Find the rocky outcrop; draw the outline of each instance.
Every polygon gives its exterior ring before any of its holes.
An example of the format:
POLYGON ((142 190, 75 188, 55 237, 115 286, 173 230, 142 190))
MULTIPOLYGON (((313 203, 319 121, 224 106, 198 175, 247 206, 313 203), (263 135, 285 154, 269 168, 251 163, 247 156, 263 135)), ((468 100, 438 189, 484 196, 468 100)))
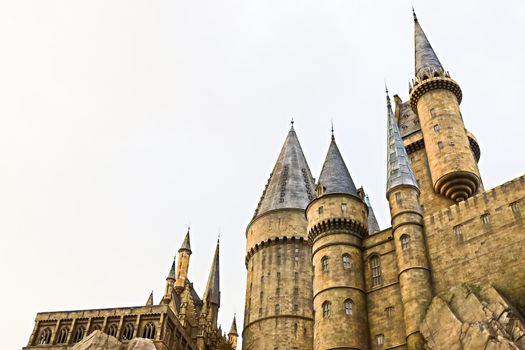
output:
POLYGON ((434 297, 420 328, 421 333, 425 340, 425 347, 429 350, 476 350, 480 349, 491 350, 507 350, 514 349, 525 350, 525 323, 522 317, 498 291, 491 286, 481 287, 463 284, 452 288, 446 293, 434 297))
POLYGON ((149 339, 138 338, 132 339, 128 344, 122 344, 119 340, 100 331, 95 331, 93 332, 71 348, 71 350, 156 350, 154 343, 149 339))

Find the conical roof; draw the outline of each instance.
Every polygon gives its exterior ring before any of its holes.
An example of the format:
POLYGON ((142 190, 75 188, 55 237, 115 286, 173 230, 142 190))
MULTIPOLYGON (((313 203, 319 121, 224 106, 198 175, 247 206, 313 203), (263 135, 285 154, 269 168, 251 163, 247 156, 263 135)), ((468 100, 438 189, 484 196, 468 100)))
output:
POLYGON ((206 289, 204 295, 204 300, 212 304, 217 304, 215 305, 220 306, 220 287, 219 264, 219 241, 218 239, 215 252, 207 283, 206 289))
POLYGON ((432 76, 434 71, 441 74, 444 70, 428 39, 423 30, 414 12, 414 32, 415 54, 415 73, 416 77, 422 79, 425 74, 428 76, 432 76))
POLYGON ((368 207, 368 231, 370 235, 380 231, 380 228, 376 217, 373 209, 370 202, 368 195, 365 195, 365 201, 368 207))
POLYGON ((256 216, 275 209, 292 208, 305 209, 308 204, 313 198, 315 186, 313 178, 295 131, 292 124, 292 126, 282 148, 267 185, 255 213, 256 216))
POLYGON ((153 291, 152 291, 149 296, 147 301, 146 306, 152 306, 154 304, 153 295, 153 291))
POLYGON ((419 188, 417 181, 411 167, 409 159, 396 121, 395 120, 387 89, 387 103, 388 125, 388 138, 387 143, 388 147, 387 162, 387 195, 394 188, 401 185, 407 185, 419 188))
POLYGON ((169 273, 167 278, 170 279, 176 279, 176 258, 174 257, 169 273))
POLYGON ((179 252, 182 250, 187 250, 191 254, 190 234, 190 229, 189 226, 186 235, 182 244, 179 250, 179 252))
POLYGON ((238 336, 237 326, 236 323, 236 319, 235 314, 234 316, 230 330, 228 334, 229 335, 234 335, 238 336))
POLYGON ((335 137, 332 135, 331 142, 322 169, 319 179, 319 185, 323 187, 323 194, 338 193, 348 194, 357 196, 357 190, 355 185, 343 159, 341 154, 335 141, 335 137))

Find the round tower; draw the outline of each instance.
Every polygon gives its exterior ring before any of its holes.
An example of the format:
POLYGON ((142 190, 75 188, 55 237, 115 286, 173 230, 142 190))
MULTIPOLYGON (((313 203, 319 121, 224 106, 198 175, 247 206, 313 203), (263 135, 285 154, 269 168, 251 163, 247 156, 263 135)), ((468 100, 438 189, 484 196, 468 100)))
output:
POLYGON ((391 108, 390 100, 387 94, 388 124, 387 198, 389 202, 400 289, 406 333, 407 346, 409 350, 423 350, 424 346, 422 337, 419 331, 419 326, 433 297, 431 275, 425 241, 422 210, 419 198, 420 192, 418 184, 411 167, 408 156, 391 108))
POLYGON ((247 285, 243 337, 243 350, 267 350, 296 348, 303 350, 311 350, 313 325, 312 314, 312 282, 311 249, 307 241, 307 224, 304 212, 307 205, 313 197, 314 181, 292 125, 252 220, 246 230, 247 244, 246 249, 247 285))
POLYGON ((178 257, 177 261, 178 261, 176 273, 176 279, 174 285, 175 290, 178 294, 184 289, 187 278, 188 273, 189 263, 190 257, 192 253, 190 244, 189 227, 185 237, 185 238, 181 247, 178 251, 178 257))
POLYGON ((412 109, 418 114, 422 132, 434 189, 438 193, 455 201, 464 200, 476 193, 481 184, 480 174, 475 157, 470 145, 459 107, 462 99, 462 92, 459 86, 443 68, 414 14, 415 26, 415 80, 410 92, 410 101, 412 109))
POLYGON ((313 350, 340 349, 368 349, 368 327, 366 297, 363 277, 362 240, 368 233, 368 208, 363 199, 359 197, 355 186, 332 135, 332 139, 317 187, 317 196, 306 208, 309 238, 312 243, 312 261, 314 269, 313 282, 314 330, 313 350))

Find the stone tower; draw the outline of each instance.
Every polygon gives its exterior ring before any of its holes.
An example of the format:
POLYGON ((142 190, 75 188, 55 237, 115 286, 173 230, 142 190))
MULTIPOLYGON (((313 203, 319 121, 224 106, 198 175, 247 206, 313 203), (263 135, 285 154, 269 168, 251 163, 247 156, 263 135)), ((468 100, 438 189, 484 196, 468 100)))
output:
POLYGON ((305 208, 313 198, 314 181, 302 150, 292 123, 292 125, 253 217, 246 230, 247 242, 246 262, 247 272, 247 283, 243 338, 243 350, 287 349, 294 348, 305 350, 312 350, 312 280, 311 249, 307 240, 307 222, 305 216, 305 208))
POLYGON ((314 324, 313 348, 317 350, 338 349, 368 349, 368 329, 366 296, 363 275, 363 259, 362 254, 363 238, 368 235, 368 207, 363 198, 360 197, 332 134, 332 138, 317 186, 316 197, 307 208, 309 238, 312 243, 312 260, 314 268, 313 288, 314 324))
POLYGON ((237 347, 238 334, 237 330, 236 319, 235 314, 230 329, 230 330, 228 334, 228 342, 231 347, 235 350, 237 347))
POLYGON ((415 62, 415 79, 410 89, 410 105, 413 111, 418 115, 427 156, 431 179, 434 191, 454 201, 462 201, 477 193, 481 186, 480 174, 463 121, 459 106, 462 99, 462 92, 459 86, 444 69, 441 64, 414 14, 415 62))
POLYGON ((432 299, 432 283, 424 232, 423 217, 419 198, 420 192, 418 184, 411 167, 405 147, 396 123, 387 90, 388 138, 387 171, 387 198, 389 202, 393 235, 401 297, 406 333, 406 340, 408 349, 423 349, 423 341, 419 329, 420 324, 432 299))
POLYGON ((180 249, 178 251, 179 255, 178 256, 178 263, 176 273, 176 278, 175 282, 174 287, 177 293, 179 293, 184 289, 188 274, 189 263, 190 257, 192 253, 190 243, 189 227, 180 249))

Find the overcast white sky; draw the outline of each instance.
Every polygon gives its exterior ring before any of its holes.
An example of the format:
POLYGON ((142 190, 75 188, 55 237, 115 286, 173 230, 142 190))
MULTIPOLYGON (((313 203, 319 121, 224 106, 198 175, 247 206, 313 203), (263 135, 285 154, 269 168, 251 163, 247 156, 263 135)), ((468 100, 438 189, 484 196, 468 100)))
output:
MULTIPOLYGON (((2 348, 13 349, 26 345, 37 311, 84 309, 142 305, 152 289, 159 302, 170 265, 189 223, 192 227, 192 257, 189 275, 200 295, 204 289, 218 231, 222 232, 221 263, 222 302, 220 321, 227 330, 235 311, 241 329, 245 287, 245 231, 287 133, 291 115, 314 176, 318 177, 330 137, 330 119, 334 121, 337 141, 356 183, 368 191, 382 228, 390 225, 385 194, 386 122, 383 80, 387 79, 391 92, 407 98, 408 82, 413 76, 413 25, 409 1, 334 1, 165 0, 149 1, 123 0, 19 0, 0 0, 0 297, 2 348)), ((482 152, 480 167, 487 190, 524 173, 524 127, 525 1, 429 1, 415 0, 414 4, 422 25, 441 60, 464 90, 462 110, 467 128, 477 136, 482 152)))

